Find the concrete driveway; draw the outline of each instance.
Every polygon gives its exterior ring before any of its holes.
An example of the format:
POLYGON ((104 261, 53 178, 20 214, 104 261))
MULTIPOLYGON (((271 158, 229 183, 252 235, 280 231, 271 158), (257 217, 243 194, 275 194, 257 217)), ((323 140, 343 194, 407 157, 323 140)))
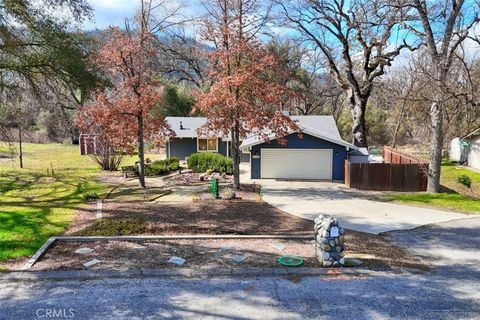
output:
POLYGON ((370 200, 365 197, 366 194, 360 191, 342 191, 343 184, 323 182, 278 181, 272 180, 259 180, 262 186, 262 195, 264 201, 284 211, 297 216, 313 220, 318 214, 327 214, 337 217, 342 225, 346 228, 375 234, 395 230, 405 230, 428 224, 458 219, 468 218, 468 215, 435 209, 424 208, 370 200))

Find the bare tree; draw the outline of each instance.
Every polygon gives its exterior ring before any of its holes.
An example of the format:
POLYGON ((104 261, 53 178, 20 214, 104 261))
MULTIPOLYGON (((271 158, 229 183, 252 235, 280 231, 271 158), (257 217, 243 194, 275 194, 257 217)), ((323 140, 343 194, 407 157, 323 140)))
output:
POLYGON ((342 101, 340 97, 344 92, 331 77, 331 76, 325 73, 325 62, 321 55, 316 52, 303 48, 296 43, 290 40, 282 41, 275 39, 268 44, 268 48, 277 58, 284 68, 283 78, 279 81, 293 90, 292 91, 296 93, 293 98, 289 97, 285 99, 284 105, 282 105, 283 110, 289 110, 292 114, 303 115, 323 114, 326 113, 333 114, 336 119, 341 111, 342 101))
POLYGON ((367 147, 365 116, 365 110, 376 79, 384 74, 386 66, 390 66, 394 58, 398 56, 403 48, 415 49, 403 41, 392 42, 392 38, 404 13, 404 8, 400 5, 392 5, 386 0, 355 0, 351 1, 339 0, 318 1, 314 0, 299 0, 286 3, 278 2, 283 11, 287 21, 301 33, 308 46, 312 45, 324 55, 330 72, 341 88, 347 92, 351 114, 353 119, 352 131, 353 143, 358 146, 367 147))
POLYGON ((474 1, 457 0, 439 1, 412 0, 408 5, 420 23, 403 22, 404 27, 418 37, 424 44, 430 60, 430 69, 428 73, 434 85, 431 98, 430 115, 431 127, 430 162, 428 174, 428 182, 427 191, 437 193, 440 189, 440 177, 442 154, 442 148, 444 137, 444 122, 446 102, 451 96, 447 84, 458 48, 469 36, 470 30, 476 25, 479 20, 477 13, 479 9, 478 3, 474 1))

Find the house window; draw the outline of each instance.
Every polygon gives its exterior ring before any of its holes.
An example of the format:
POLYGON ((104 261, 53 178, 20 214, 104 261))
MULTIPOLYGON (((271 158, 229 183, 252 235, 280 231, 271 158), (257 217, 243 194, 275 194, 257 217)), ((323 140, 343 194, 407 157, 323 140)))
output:
POLYGON ((208 139, 197 139, 198 144, 197 146, 197 150, 200 152, 217 152, 218 150, 218 142, 217 138, 212 138, 208 139))

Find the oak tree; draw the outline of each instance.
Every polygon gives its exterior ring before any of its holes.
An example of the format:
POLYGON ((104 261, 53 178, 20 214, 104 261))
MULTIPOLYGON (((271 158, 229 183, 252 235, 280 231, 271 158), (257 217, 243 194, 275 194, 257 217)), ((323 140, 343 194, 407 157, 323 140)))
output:
POLYGON ((195 108, 208 117, 206 126, 202 130, 203 134, 207 135, 220 132, 225 136, 231 137, 231 154, 233 159, 234 189, 240 188, 240 146, 243 139, 253 134, 257 134, 266 140, 270 136, 275 135, 280 142, 284 142, 284 137, 293 132, 298 130, 298 126, 287 116, 281 112, 281 103, 284 97, 289 94, 288 88, 277 81, 276 74, 284 71, 276 59, 257 38, 266 18, 260 6, 260 1, 250 0, 213 0, 205 3, 210 16, 204 23, 202 36, 207 41, 215 46, 215 50, 206 52, 210 65, 207 75, 212 84, 207 91, 199 94, 195 108))

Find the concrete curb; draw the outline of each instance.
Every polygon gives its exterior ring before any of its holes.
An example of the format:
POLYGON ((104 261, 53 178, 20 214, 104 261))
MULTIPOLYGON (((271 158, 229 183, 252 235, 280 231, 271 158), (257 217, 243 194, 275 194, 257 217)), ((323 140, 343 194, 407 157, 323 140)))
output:
POLYGON ((195 278, 214 277, 239 277, 270 276, 321 276, 328 277, 355 276, 359 277, 366 276, 394 276, 400 274, 391 272, 379 271, 373 271, 368 269, 356 268, 309 268, 305 267, 295 268, 218 268, 198 269, 180 268, 162 269, 149 269, 127 270, 122 271, 114 270, 91 270, 69 271, 18 271, 3 273, 0 274, 0 281, 20 281, 43 280, 83 280, 106 279, 131 278, 146 278, 169 277, 195 278))
POLYGON ((57 241, 76 242, 110 241, 138 241, 161 240, 197 240, 220 239, 286 239, 309 240, 314 240, 313 236, 280 235, 182 235, 176 236, 62 236, 49 238, 42 246, 24 265, 21 270, 28 270, 43 256, 51 245, 57 241))
POLYGON ((50 237, 37 251, 25 264, 22 268, 22 270, 25 270, 31 268, 46 252, 51 245, 57 240, 56 237, 50 237))

